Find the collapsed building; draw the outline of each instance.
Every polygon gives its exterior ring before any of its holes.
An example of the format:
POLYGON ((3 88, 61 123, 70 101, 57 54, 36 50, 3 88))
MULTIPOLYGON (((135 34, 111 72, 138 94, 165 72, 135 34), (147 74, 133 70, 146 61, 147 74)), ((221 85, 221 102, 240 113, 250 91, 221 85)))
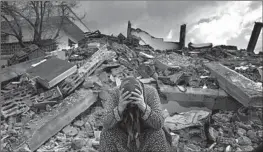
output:
POLYGON ((111 88, 119 86, 122 79, 128 76, 134 76, 144 83, 156 87, 160 96, 162 104, 168 101, 177 101, 183 106, 207 107, 210 111, 194 110, 178 114, 169 112, 164 108, 165 126, 169 128, 173 137, 173 145, 176 151, 250 151, 262 142, 262 66, 261 55, 250 54, 243 50, 238 50, 232 46, 214 46, 210 43, 196 44, 189 43, 188 49, 185 45, 185 37, 186 25, 181 26, 179 42, 166 42, 159 38, 155 38, 143 30, 130 28, 132 23, 128 22, 127 38, 121 34, 116 37, 103 34, 99 31, 85 33, 77 48, 63 50, 64 55, 55 52, 7 67, 1 71, 1 99, 2 103, 1 114, 1 151, 36 151, 40 152, 53 151, 97 151, 99 144, 99 134, 102 129, 102 119, 108 92, 111 88), (144 41, 145 45, 140 45, 139 41, 144 41))

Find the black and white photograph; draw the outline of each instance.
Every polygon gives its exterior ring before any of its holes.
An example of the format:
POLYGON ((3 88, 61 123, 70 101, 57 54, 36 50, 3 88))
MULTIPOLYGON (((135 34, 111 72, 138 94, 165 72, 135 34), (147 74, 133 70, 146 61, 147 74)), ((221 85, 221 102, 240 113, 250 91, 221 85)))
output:
POLYGON ((136 0, 111 0, 107 1, 95 0, 55 0, 45 1, 15 0, 5 1, 1 0, 1 24, 0 79, 1 84, 0 101, 0 152, 263 152, 263 51, 262 47, 263 35, 263 17, 262 1, 180 1, 150 0, 146 1, 136 0))

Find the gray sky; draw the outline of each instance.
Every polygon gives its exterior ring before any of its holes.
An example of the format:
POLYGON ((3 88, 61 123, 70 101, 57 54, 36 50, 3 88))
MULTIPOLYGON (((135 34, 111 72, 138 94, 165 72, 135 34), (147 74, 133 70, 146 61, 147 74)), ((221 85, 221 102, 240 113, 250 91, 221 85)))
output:
MULTIPOLYGON (((140 28, 146 31, 156 37, 163 38, 168 41, 179 41, 180 24, 187 24, 186 45, 190 42, 197 43, 206 43, 210 42, 216 45, 222 44, 229 45, 235 45, 239 48, 246 48, 255 22, 258 21, 262 22, 262 2, 258 1, 179 1, 80 1, 79 6, 75 11, 81 15, 86 14, 84 21, 89 28, 94 31, 99 30, 103 33, 117 35, 122 32, 126 37, 127 29, 127 23, 130 19, 133 28, 140 28)), ((262 31, 256 47, 257 50, 262 50, 262 31)))

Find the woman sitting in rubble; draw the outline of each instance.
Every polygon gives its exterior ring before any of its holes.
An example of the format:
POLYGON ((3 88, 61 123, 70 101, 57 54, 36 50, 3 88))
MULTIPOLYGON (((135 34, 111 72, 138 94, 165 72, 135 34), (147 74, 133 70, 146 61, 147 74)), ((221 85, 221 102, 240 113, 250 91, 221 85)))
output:
POLYGON ((106 113, 104 119, 104 128, 101 134, 100 141, 100 145, 99 152, 128 152, 132 151, 137 152, 165 152, 170 151, 171 142, 171 138, 168 132, 163 128, 164 122, 164 118, 162 112, 160 101, 157 91, 154 87, 142 84, 141 82, 133 77, 128 77, 123 80, 119 88, 113 89, 109 94, 108 100, 106 102, 106 113))

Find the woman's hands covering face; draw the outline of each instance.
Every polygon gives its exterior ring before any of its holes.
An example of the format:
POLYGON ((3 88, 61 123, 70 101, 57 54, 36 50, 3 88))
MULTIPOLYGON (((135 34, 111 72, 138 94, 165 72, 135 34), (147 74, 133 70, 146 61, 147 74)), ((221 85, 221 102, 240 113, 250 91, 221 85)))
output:
POLYGON ((128 98, 134 101, 131 103, 137 105, 140 110, 144 112, 146 108, 146 105, 144 99, 143 93, 136 88, 134 92, 131 92, 131 94, 132 96, 128 98))

